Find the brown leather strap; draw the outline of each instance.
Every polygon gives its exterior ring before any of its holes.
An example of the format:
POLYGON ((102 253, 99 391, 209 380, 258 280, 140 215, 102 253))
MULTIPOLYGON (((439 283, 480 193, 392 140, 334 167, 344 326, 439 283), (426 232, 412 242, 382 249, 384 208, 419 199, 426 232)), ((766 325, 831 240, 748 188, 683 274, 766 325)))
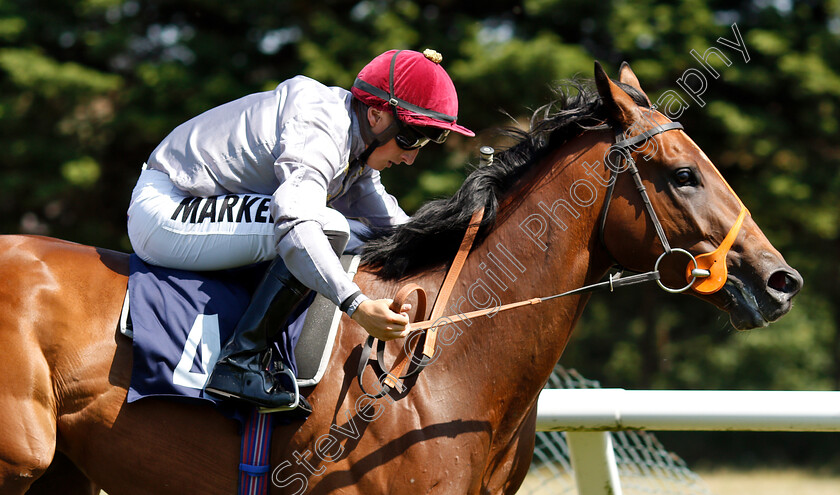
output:
MULTIPOLYGON (((455 258, 446 276, 440 291, 433 307, 429 320, 434 323, 442 316, 449 298, 460 273, 464 265, 478 232, 484 213, 483 207, 474 212, 472 216, 466 232, 455 258)), ((423 354, 430 358, 434 355, 437 332, 437 327, 432 327, 427 334, 423 354)))
POLYGON ((402 306, 411 294, 411 293, 417 291, 418 299, 415 309, 415 318, 421 318, 425 315, 425 311, 427 298, 425 291, 422 287, 415 283, 410 283, 401 287, 395 296, 390 308, 397 313, 400 310, 402 306))
MULTIPOLYGON (((535 305, 544 301, 540 298, 534 298, 526 300, 495 307, 470 312, 463 314, 459 314, 447 316, 443 322, 440 322, 442 326, 451 323, 472 319, 477 317, 530 305, 535 305)), ((422 322, 414 323, 411 326, 413 330, 418 331, 424 330, 434 326, 439 321, 430 319, 422 322)))
MULTIPOLYGON (((413 330, 407 341, 410 342, 413 334, 427 329, 423 351, 426 360, 430 360, 434 356, 436 344, 437 328, 433 325, 442 315, 455 284, 468 256, 478 232, 484 213, 483 206, 473 214, 454 260, 448 271, 434 305, 429 319, 419 323, 423 327, 413 330)), ((384 380, 384 384, 401 392, 403 388, 401 380, 411 357, 404 345, 393 367, 384 380)), ((424 290, 415 284, 409 284, 400 288, 394 298, 390 309, 395 312, 399 312, 407 297, 412 292, 416 290, 418 294, 418 300, 422 295, 423 305, 423 311, 417 310, 414 317, 418 319, 424 317, 426 296, 424 290)), ((411 323, 412 329, 416 323, 411 323)))

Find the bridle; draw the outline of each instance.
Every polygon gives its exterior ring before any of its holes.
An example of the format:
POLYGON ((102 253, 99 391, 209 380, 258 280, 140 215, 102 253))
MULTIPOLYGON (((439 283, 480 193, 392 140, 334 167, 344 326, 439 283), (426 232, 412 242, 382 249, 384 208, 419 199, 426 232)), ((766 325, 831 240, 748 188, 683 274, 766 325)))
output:
POLYGON ((741 228, 748 211, 744 204, 718 172, 720 178, 738 201, 741 207, 738 217, 722 242, 714 251, 695 256, 685 249, 671 247, 663 228, 653 207, 635 162, 629 150, 648 140, 654 136, 672 130, 682 130, 683 126, 678 122, 668 122, 633 137, 620 140, 624 133, 619 129, 615 129, 615 141, 606 157, 612 156, 613 149, 619 151, 618 167, 614 168, 606 164, 611 173, 606 198, 599 217, 599 237, 601 244, 616 264, 620 266, 607 247, 605 240, 605 231, 610 204, 617 179, 616 174, 622 171, 622 162, 625 162, 643 202, 649 218, 653 224, 664 251, 658 258, 651 273, 657 273, 661 261, 670 254, 677 253, 687 256, 690 260, 686 267, 686 275, 687 285, 680 288, 667 287, 657 276, 656 282, 664 290, 671 293, 681 293, 691 288, 697 292, 706 295, 714 293, 722 289, 726 282, 728 274, 725 259, 741 228))
MULTIPOLYGON (((467 313, 447 316, 442 315, 452 289, 471 249, 483 217, 483 207, 474 213, 458 252, 445 278, 428 320, 411 323, 412 332, 390 372, 383 370, 385 342, 378 341, 376 366, 384 377, 381 389, 375 394, 368 393, 364 387, 363 378, 376 339, 369 335, 362 349, 357 375, 359 385, 364 393, 375 398, 383 397, 393 389, 404 391, 403 380, 418 373, 436 359, 437 351, 435 346, 438 327, 488 314, 540 303, 561 297, 638 284, 643 282, 654 281, 664 290, 671 293, 681 293, 691 289, 705 295, 717 292, 726 284, 727 272, 725 258, 740 230, 748 210, 727 183, 728 188, 740 203, 741 210, 735 223, 719 246, 713 251, 696 256, 684 249, 671 247, 644 185, 632 154, 632 148, 659 134, 672 130, 682 130, 683 126, 677 122, 667 122, 631 138, 619 139, 625 134, 619 129, 614 129, 615 143, 611 145, 607 158, 615 151, 619 152, 618 166, 614 168, 607 164, 610 174, 606 199, 599 216, 599 239, 605 250, 610 253, 604 238, 608 214, 618 173, 623 172, 622 161, 631 175, 664 250, 655 263, 652 271, 622 277, 623 270, 604 281, 546 297, 536 298, 467 313), (668 287, 661 281, 659 266, 664 257, 677 253, 690 258, 686 268, 687 285, 677 288, 668 287), (424 334, 425 338, 419 360, 415 355, 424 334), (413 338, 418 341, 414 351, 406 350, 413 338), (415 366, 403 375, 410 362, 415 366)), ((390 309, 397 312, 411 293, 417 292, 416 317, 425 315, 426 293, 419 285, 411 283, 400 288, 390 309)), ((610 252, 615 265, 620 265, 610 252)))

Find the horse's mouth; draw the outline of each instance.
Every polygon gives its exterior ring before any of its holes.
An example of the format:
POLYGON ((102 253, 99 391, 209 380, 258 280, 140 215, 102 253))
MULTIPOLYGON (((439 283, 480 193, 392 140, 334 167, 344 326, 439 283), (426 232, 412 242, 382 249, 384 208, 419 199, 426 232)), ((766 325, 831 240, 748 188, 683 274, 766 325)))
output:
POLYGON ((790 301, 780 301, 765 293, 756 294, 750 285, 744 283, 739 279, 730 275, 723 289, 725 302, 724 309, 729 312, 731 324, 738 330, 745 330, 763 327, 778 319, 789 311, 791 306, 790 301))
POLYGON ((762 313, 759 305, 753 294, 742 283, 733 281, 731 277, 725 285, 723 289, 726 301, 725 308, 728 312, 730 316, 730 323, 738 330, 745 330, 767 326, 770 322, 762 313))

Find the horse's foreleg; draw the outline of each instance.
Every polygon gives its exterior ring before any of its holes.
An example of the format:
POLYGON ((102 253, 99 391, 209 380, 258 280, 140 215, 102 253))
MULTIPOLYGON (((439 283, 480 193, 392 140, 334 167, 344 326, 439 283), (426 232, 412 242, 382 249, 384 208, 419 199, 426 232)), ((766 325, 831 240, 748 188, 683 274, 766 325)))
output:
POLYGON ((534 451, 535 441, 536 404, 527 414, 510 443, 498 456, 495 461, 488 464, 488 468, 484 476, 484 489, 486 493, 515 494, 519 489, 530 467, 530 462, 534 451))
POLYGON ((25 495, 53 495, 57 494, 68 495, 96 495, 100 493, 99 488, 92 482, 65 456, 59 452, 45 473, 31 485, 25 495))
POLYGON ((9 332, 0 336, 0 348, 5 350, 0 361, 0 374, 5 382, 0 391, 0 494, 23 494, 34 481, 46 471, 54 456, 56 444, 56 421, 54 415, 52 390, 48 369, 39 350, 32 349, 19 339, 15 342, 9 342, 9 332))

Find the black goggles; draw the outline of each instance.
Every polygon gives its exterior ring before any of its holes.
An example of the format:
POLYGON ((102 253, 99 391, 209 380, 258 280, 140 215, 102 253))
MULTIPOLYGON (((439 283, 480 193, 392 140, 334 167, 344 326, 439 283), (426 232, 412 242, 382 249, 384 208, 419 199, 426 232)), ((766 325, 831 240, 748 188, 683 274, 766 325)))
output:
POLYGON ((398 131, 394 139, 399 147, 404 150, 413 150, 418 149, 425 145, 430 141, 440 144, 444 143, 450 132, 448 129, 442 129, 431 127, 420 127, 404 124, 400 122, 398 131))

